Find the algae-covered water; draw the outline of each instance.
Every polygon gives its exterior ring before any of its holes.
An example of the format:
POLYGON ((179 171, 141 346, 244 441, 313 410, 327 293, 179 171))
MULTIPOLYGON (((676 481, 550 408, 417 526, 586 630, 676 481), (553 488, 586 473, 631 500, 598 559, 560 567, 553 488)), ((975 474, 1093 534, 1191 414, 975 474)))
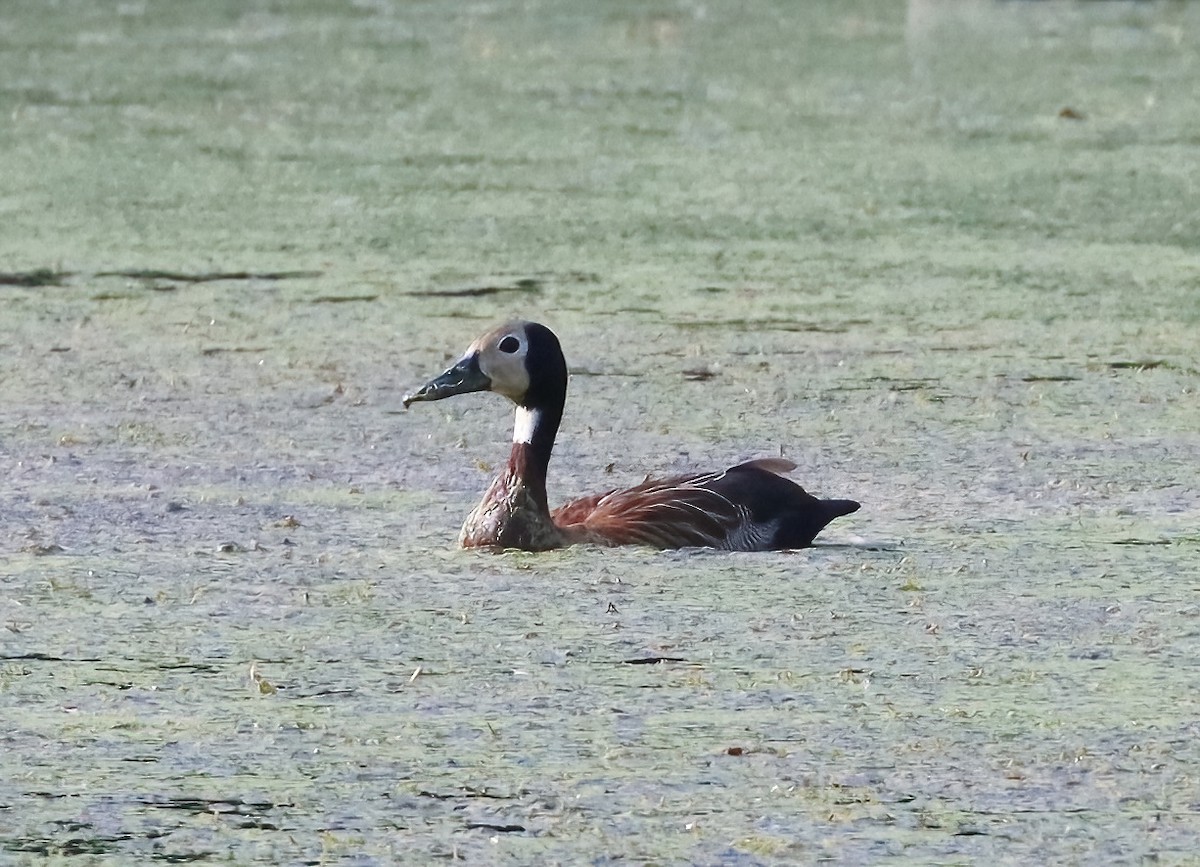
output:
POLYGON ((1180 863, 1200 845, 1200 4, 1092 2, 745 3, 121 2, 7 0, 0 10, 0 862, 37 863, 678 863, 1180 863), (784 453, 811 491, 864 503, 803 552, 750 555, 581 548, 540 555, 457 552, 456 529, 507 449, 509 406, 490 394, 399 410, 402 393, 437 372, 489 323, 514 315, 543 320, 561 335, 575 376, 550 482, 552 501, 661 474, 784 453))

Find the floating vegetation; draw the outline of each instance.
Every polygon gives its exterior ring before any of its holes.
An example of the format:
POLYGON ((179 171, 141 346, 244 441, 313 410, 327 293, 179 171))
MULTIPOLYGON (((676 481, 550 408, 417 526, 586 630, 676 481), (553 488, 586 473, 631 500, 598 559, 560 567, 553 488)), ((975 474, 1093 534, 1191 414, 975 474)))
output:
POLYGON ((802 320, 778 318, 769 318, 757 319, 741 318, 732 319, 681 320, 672 324, 683 329, 727 329, 739 331, 764 332, 768 331, 826 333, 845 333, 856 327, 872 325, 869 319, 848 319, 835 322, 820 322, 812 320, 802 320))
POLYGON ((1112 369, 1119 370, 1129 369, 1141 371, 1142 370, 1150 370, 1162 367, 1167 367, 1171 366, 1165 360, 1155 359, 1146 359, 1144 360, 1120 360, 1108 362, 1108 367, 1112 369))
POLYGON ((310 299, 310 303, 319 304, 335 304, 365 302, 374 302, 380 297, 376 294, 370 294, 368 295, 326 295, 320 296, 310 299))
POLYGON ((148 281, 163 280, 178 283, 199 283, 229 281, 276 281, 298 279, 312 279, 322 276, 322 271, 310 270, 253 272, 249 271, 222 271, 191 273, 167 270, 147 269, 134 269, 97 272, 95 277, 118 277, 148 281))
POLYGON ((508 293, 532 293, 540 291, 542 287, 542 281, 534 278, 523 278, 509 285, 487 285, 445 290, 417 290, 405 291, 397 294, 410 297, 455 298, 475 298, 508 293))
POLYGON ((0 272, 0 285, 16 286, 26 288, 34 288, 46 286, 63 286, 67 279, 73 276, 73 272, 62 271, 46 268, 20 272, 0 272))
POLYGON ((688 662, 684 657, 660 656, 649 656, 622 660, 621 664, 632 665, 655 665, 665 663, 677 663, 688 662))

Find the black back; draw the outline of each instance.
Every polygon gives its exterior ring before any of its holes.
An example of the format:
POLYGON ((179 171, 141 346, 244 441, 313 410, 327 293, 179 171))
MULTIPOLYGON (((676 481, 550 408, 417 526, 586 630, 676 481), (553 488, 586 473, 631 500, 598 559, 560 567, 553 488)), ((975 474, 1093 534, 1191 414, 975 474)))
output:
POLYGON ((821 500, 808 493, 801 487, 785 477, 751 463, 734 467, 706 486, 748 510, 752 519, 757 524, 764 525, 779 521, 769 548, 786 549, 808 547, 819 532, 834 519, 858 510, 861 504, 851 500, 821 500))

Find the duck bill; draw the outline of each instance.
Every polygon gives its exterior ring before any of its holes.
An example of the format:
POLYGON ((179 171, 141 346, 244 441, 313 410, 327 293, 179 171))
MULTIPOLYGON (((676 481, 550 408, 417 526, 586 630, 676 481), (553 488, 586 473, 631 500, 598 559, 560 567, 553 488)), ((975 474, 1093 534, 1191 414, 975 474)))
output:
POLYGON ((478 353, 473 353, 460 360, 453 366, 415 391, 405 395, 402 403, 406 409, 412 402, 440 400, 454 395, 489 390, 492 384, 490 378, 480 371, 478 353))

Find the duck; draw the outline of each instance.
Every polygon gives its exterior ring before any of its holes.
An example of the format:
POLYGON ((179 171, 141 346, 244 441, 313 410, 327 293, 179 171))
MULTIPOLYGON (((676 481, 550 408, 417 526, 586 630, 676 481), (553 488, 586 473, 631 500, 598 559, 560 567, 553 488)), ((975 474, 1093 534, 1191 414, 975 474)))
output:
POLYGON ((560 341, 551 329, 537 322, 517 320, 494 327, 472 342, 458 362, 402 399, 405 409, 418 402, 435 401, 466 393, 490 391, 506 397, 516 405, 511 454, 463 525, 458 539, 463 548, 546 551, 584 542, 607 546, 638 545, 661 549, 703 547, 732 551, 764 551, 806 548, 833 519, 857 511, 861 504, 849 499, 819 499, 782 475, 795 469, 795 463, 781 458, 759 458, 720 471, 647 479, 632 488, 611 490, 571 501, 550 511, 547 494, 547 470, 564 411, 569 372, 560 341))

